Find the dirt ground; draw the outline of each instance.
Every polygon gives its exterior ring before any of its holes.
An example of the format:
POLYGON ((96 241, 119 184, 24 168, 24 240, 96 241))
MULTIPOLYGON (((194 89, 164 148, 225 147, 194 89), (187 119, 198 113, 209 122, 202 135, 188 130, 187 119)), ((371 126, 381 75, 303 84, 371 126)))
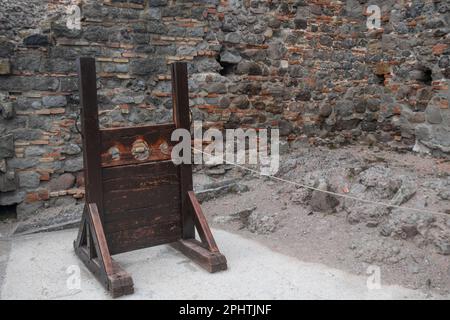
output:
MULTIPOLYGON (((365 199, 421 209, 425 211, 412 211, 361 203, 314 192, 265 177, 258 178, 239 169, 229 169, 228 175, 240 179, 240 183, 248 187, 248 191, 222 196, 203 202, 202 207, 213 227, 227 230, 258 241, 277 251, 307 262, 317 262, 360 275, 367 274, 369 265, 380 267, 382 284, 399 284, 410 288, 439 293, 450 293, 450 204, 448 194, 450 190, 450 161, 421 155, 388 151, 362 146, 353 146, 336 149, 324 147, 306 148, 284 156, 278 177, 365 199), (425 210, 436 211, 442 214, 432 214, 425 210)), ((217 168, 212 168, 204 174, 197 175, 195 181, 216 181, 222 179, 217 168)))
MULTIPOLYGON (((368 267, 380 267, 382 284, 396 284, 433 293, 450 294, 450 161, 406 152, 396 152, 368 146, 353 146, 334 148, 316 146, 301 148, 282 156, 280 169, 277 177, 317 188, 363 199, 418 209, 418 211, 387 207, 342 198, 303 188, 266 177, 258 177, 240 168, 228 165, 195 168, 194 186, 206 215, 212 227, 229 231, 257 241, 276 251, 299 259, 305 262, 319 263, 359 275, 367 275, 368 267)), ((15 223, 4 221, 0 224, 0 238, 13 231, 15 223)), ((70 216, 65 223, 70 226, 77 218, 70 216)), ((53 226, 55 219, 49 219, 49 231, 53 226)), ((0 270, 3 265, 0 260, 0 270)))

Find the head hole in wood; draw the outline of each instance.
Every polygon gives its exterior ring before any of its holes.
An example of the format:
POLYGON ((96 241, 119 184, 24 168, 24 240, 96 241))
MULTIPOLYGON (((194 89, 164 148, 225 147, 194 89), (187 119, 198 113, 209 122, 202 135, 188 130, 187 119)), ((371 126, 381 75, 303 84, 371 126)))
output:
POLYGON ((140 138, 135 141, 132 146, 132 154, 135 159, 139 161, 144 161, 148 159, 150 157, 151 151, 148 145, 145 141, 145 140, 140 138))

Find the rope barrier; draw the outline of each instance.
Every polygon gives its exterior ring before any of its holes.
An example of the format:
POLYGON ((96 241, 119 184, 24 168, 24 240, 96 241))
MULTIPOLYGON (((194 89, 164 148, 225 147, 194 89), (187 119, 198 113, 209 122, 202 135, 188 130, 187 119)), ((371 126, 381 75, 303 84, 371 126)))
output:
MULTIPOLYGON (((395 208, 412 211, 423 213, 427 213, 444 216, 448 218, 450 215, 445 213, 431 210, 414 208, 391 204, 375 201, 363 199, 349 195, 342 194, 330 191, 323 190, 296 182, 288 180, 271 175, 263 175, 266 177, 299 187, 311 190, 316 191, 343 198, 353 200, 370 204, 378 205, 390 208, 395 208)), ((257 174, 259 178, 262 174, 258 171, 238 164, 225 159, 224 162, 231 165, 238 167, 254 174, 257 174)), ((193 150, 209 156, 214 156, 211 154, 205 153, 204 151, 199 149, 193 148, 193 150)))

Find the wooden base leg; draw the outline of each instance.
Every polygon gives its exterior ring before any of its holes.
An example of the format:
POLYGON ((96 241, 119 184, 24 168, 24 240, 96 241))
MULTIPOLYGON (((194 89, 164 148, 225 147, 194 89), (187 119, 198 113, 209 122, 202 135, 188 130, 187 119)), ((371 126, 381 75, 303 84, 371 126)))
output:
POLYGON ((201 240, 201 242, 194 239, 182 239, 177 242, 172 244, 173 247, 181 252, 208 271, 212 273, 219 271, 226 270, 227 268, 227 261, 224 255, 221 254, 216 243, 200 205, 193 191, 188 191, 189 209, 193 215, 194 223, 201 240))
POLYGON ((125 295, 129 295, 134 293, 134 285, 133 280, 130 274, 123 269, 116 261, 112 260, 113 264, 113 274, 108 276, 108 288, 111 293, 113 298, 116 298, 125 295))
POLYGON ((80 259, 92 273, 97 279, 111 294, 113 298, 117 298, 124 295, 134 294, 134 284, 131 275, 124 270, 115 260, 111 259, 112 263, 113 270, 111 275, 107 275, 102 268, 98 258, 90 259, 88 255, 88 251, 87 247, 76 247, 76 244, 74 242, 75 248, 75 252, 80 259))
POLYGON ((186 240, 180 240, 170 245, 182 253, 209 272, 212 273, 225 270, 227 269, 227 261, 224 255, 219 252, 212 252, 202 246, 200 242, 194 239, 190 239, 186 240))
POLYGON ((90 204, 85 208, 78 236, 74 243, 75 252, 80 259, 101 283, 111 294, 115 298, 125 295, 134 293, 133 281, 131 277, 126 271, 122 269, 118 263, 111 258, 101 222, 99 216, 96 204, 90 204))

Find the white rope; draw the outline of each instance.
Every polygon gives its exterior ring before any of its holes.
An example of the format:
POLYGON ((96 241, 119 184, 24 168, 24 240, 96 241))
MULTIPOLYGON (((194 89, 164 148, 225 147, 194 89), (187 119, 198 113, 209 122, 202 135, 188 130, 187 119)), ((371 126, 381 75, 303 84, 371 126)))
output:
MULTIPOLYGON (((271 175, 263 175, 263 176, 289 184, 307 189, 324 193, 339 197, 357 201, 372 204, 378 205, 390 208, 396 208, 400 209, 413 211, 421 213, 427 213, 445 216, 446 218, 450 217, 450 215, 441 212, 424 209, 422 209, 407 207, 391 204, 375 201, 363 199, 356 197, 352 196, 319 189, 317 188, 299 183, 281 178, 271 175)), ((231 165, 238 167, 247 171, 258 175, 258 177, 261 177, 261 173, 258 171, 238 164, 225 159, 224 162, 231 165)), ((213 157, 214 155, 206 153, 202 150, 192 148, 193 150, 209 156, 213 157)))

